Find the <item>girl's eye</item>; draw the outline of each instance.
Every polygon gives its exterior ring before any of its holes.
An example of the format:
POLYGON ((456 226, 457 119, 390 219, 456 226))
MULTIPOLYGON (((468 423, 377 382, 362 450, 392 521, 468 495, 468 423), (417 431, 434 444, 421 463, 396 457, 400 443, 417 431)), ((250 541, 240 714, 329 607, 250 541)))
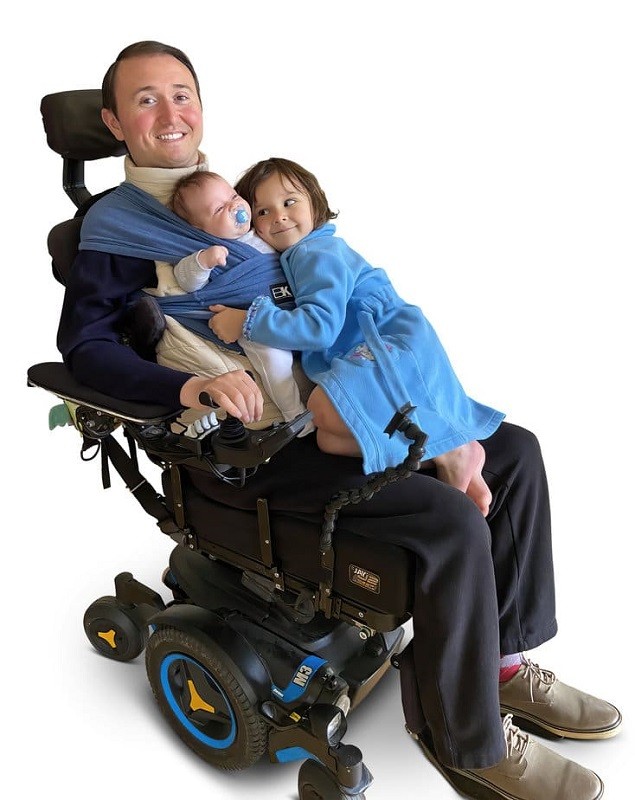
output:
POLYGON ((296 200, 292 198, 288 198, 290 199, 285 200, 284 204, 286 208, 287 207, 291 206, 296 203, 296 200))
POLYGON ((269 212, 265 209, 261 209, 257 211, 257 216, 264 216, 269 212))

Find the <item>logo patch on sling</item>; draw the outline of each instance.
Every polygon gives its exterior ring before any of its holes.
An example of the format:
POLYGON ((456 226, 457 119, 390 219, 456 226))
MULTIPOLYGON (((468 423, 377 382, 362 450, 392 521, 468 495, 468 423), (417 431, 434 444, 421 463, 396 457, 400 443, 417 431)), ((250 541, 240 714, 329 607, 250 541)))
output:
POLYGON ((367 570, 352 564, 349 564, 349 582, 375 594, 380 594, 380 577, 377 575, 367 570))
POLYGON ((275 305, 281 305, 285 303, 289 303, 295 300, 294 296, 288 284, 289 283, 279 283, 270 285, 270 293, 275 305))

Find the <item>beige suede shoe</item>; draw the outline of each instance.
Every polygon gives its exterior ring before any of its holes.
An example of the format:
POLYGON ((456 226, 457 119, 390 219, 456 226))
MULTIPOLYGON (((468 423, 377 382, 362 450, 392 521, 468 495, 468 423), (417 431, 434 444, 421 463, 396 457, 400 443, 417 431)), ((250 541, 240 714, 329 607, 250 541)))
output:
POLYGON ((433 764, 462 796, 479 800, 598 800, 602 797, 604 789, 603 783, 595 773, 559 755, 533 740, 526 734, 520 732, 512 723, 512 718, 509 714, 503 721, 506 744, 506 755, 498 765, 485 769, 461 770, 446 767, 437 760, 430 742, 421 737, 412 734, 433 764))
POLYGON ((512 714, 519 725, 535 733, 575 739, 600 739, 609 738, 617 734, 621 726, 622 718, 618 709, 609 703, 571 687, 559 681, 553 672, 541 668, 528 659, 510 680, 500 684, 499 691, 502 714, 512 714))

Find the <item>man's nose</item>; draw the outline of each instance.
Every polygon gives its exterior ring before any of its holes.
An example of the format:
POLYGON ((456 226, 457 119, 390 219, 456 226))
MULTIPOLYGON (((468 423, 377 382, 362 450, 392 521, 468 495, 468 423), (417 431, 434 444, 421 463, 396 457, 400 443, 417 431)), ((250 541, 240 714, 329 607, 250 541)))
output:
POLYGON ((161 122, 165 122, 172 123, 178 119, 178 109, 169 99, 163 99, 159 101, 158 117, 161 122))

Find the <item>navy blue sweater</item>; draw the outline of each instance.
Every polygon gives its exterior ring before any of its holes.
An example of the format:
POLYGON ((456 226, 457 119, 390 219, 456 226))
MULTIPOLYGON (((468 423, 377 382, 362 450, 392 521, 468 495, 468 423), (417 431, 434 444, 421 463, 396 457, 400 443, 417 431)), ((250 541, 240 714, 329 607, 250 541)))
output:
POLYGON ((156 269, 153 261, 92 251, 80 251, 74 263, 66 289, 58 332, 57 344, 66 365, 78 381, 113 397, 135 401, 156 403, 175 408, 180 406, 179 397, 182 386, 193 375, 143 360, 133 349, 121 343, 121 333, 124 316, 129 297, 142 288, 156 286, 156 269))

